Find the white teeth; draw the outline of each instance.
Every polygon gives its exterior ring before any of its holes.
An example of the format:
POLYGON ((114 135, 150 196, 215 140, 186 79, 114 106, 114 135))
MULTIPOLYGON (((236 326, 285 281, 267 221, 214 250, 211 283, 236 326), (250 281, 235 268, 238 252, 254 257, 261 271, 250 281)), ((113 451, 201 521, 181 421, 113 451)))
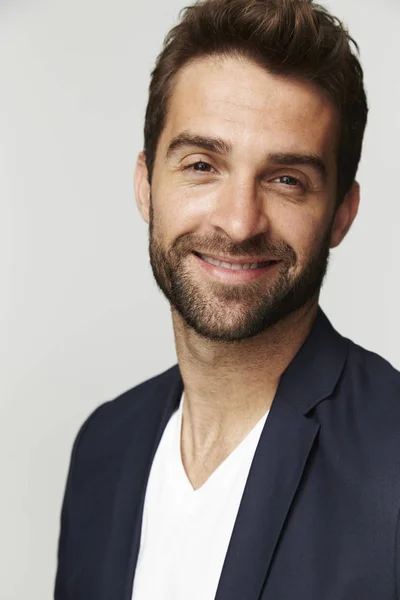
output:
POLYGON ((200 255, 203 260, 208 263, 217 266, 234 270, 255 269, 260 266, 264 266, 266 263, 260 263, 238 264, 234 264, 217 260, 204 255, 200 255))

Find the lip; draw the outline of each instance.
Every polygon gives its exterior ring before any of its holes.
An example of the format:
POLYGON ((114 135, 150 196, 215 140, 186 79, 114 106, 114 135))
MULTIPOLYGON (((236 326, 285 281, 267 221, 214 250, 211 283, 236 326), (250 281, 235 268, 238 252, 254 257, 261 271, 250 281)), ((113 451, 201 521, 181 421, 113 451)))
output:
POLYGON ((275 260, 269 257, 250 257, 242 259, 237 259, 230 257, 224 257, 213 255, 206 253, 201 253, 195 252, 194 254, 199 257, 200 254, 209 258, 222 262, 226 262, 232 264, 238 264, 236 265, 255 263, 265 262, 275 260))
MULTIPOLYGON (((227 268, 216 266, 206 262, 195 253, 192 254, 192 255, 202 270, 208 275, 217 280, 222 282, 235 284, 246 283, 260 279, 273 271, 281 261, 277 261, 268 266, 254 269, 238 270, 232 270, 227 268)), ((233 264, 248 264, 249 260, 245 261, 237 262, 233 264)), ((255 262, 264 262, 256 260, 255 262)), ((230 259, 229 262, 234 263, 230 259)), ((219 257, 217 260, 221 260, 219 257)))

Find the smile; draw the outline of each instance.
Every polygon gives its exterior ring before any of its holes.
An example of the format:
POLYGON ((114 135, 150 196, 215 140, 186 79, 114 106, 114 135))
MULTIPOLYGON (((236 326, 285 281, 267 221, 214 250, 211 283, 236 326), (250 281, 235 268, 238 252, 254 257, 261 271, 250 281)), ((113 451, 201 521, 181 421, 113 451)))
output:
POLYGON ((205 255, 199 254, 198 256, 204 261, 208 263, 216 266, 234 270, 238 270, 255 269, 265 267, 277 261, 268 261, 248 263, 243 264, 239 263, 233 263, 219 260, 209 257, 205 255))
POLYGON ((200 267, 207 275, 222 282, 231 283, 245 283, 253 281, 262 277, 269 273, 281 261, 272 260, 268 261, 244 262, 244 260, 233 262, 229 262, 225 260, 219 260, 213 257, 194 252, 193 256, 200 267))

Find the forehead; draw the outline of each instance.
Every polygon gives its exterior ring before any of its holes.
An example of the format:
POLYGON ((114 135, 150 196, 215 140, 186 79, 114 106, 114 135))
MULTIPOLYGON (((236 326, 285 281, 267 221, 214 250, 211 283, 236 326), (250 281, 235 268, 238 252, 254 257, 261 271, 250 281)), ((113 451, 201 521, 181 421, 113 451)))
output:
POLYGON ((316 153, 329 162, 336 152, 338 131, 338 113, 322 90, 312 84, 291 78, 274 75, 247 59, 234 57, 208 57, 198 59, 182 68, 176 77, 168 110, 166 125, 160 138, 159 148, 165 147, 170 139, 182 131, 188 130, 199 134, 219 136, 225 139, 244 154, 258 151, 304 151, 316 153))

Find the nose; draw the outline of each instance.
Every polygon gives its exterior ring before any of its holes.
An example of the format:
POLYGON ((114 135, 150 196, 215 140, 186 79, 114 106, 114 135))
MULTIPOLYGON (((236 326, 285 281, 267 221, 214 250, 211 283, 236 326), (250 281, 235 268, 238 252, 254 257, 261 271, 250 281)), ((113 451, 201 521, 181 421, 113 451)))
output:
POLYGON ((223 231, 234 242, 239 243, 259 234, 264 233, 268 230, 269 222, 266 212, 265 199, 262 194, 256 181, 248 177, 239 179, 237 176, 230 183, 226 183, 223 189, 219 190, 211 217, 211 225, 215 228, 223 231))

